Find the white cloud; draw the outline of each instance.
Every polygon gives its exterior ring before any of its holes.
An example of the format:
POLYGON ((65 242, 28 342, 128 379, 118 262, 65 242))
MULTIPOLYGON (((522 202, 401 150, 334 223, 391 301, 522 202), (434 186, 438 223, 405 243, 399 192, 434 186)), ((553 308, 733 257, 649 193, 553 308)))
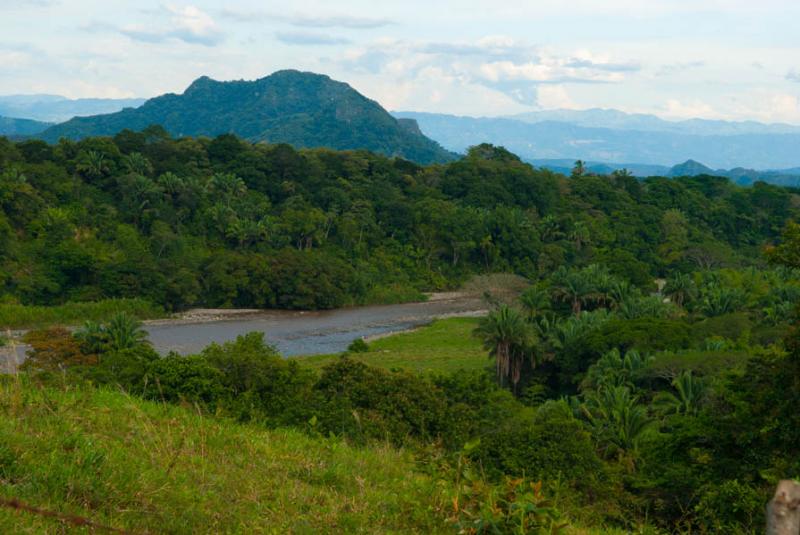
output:
MULTIPOLYGON (((168 25, 159 24, 154 27, 150 25, 136 24, 128 25, 119 29, 120 33, 132 39, 149 43, 156 43, 171 39, 177 39, 190 44, 199 44, 207 46, 212 46, 217 44, 223 39, 223 35, 214 20, 210 15, 193 5, 179 6, 168 4, 163 7, 164 11, 170 15, 168 25)), ((107 25, 99 23, 94 26, 100 28, 107 25)))

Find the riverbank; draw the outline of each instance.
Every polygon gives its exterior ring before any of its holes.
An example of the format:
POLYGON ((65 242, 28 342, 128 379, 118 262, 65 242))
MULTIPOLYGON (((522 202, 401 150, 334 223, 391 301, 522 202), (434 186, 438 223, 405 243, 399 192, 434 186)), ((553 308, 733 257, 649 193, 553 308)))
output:
MULTIPOLYGON (((400 332, 387 333, 366 339, 369 349, 362 353, 351 353, 350 358, 372 366, 388 369, 402 369, 422 373, 450 373, 461 370, 478 370, 486 368, 490 363, 480 341, 473 333, 478 324, 478 318, 474 315, 463 317, 452 317, 434 320, 430 323, 400 332)), ((297 363, 314 368, 320 368, 338 359, 338 354, 303 356, 296 357, 297 363)))

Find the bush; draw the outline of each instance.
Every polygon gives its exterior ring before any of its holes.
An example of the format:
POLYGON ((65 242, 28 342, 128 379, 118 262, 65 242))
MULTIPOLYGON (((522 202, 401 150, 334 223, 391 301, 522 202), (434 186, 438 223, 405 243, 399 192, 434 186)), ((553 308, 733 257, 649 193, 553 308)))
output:
POLYGON ((344 435, 361 441, 371 439, 388 440, 396 444, 403 444, 409 441, 433 441, 441 436, 446 426, 446 406, 444 397, 439 389, 422 377, 408 372, 389 372, 343 357, 339 361, 324 368, 321 376, 315 387, 316 397, 316 413, 321 431, 344 435))
POLYGON ((310 416, 309 397, 314 376, 312 372, 300 366, 296 361, 283 359, 275 348, 265 343, 263 333, 251 332, 223 345, 213 344, 203 350, 202 356, 208 364, 220 373, 220 386, 230 395, 223 408, 240 421, 259 420, 271 425, 288 425, 306 422, 310 416))
POLYGON ((475 454, 487 470, 498 477, 503 474, 546 481, 566 481, 586 489, 594 486, 598 480, 602 479, 603 465, 596 452, 590 435, 581 422, 574 418, 568 406, 561 402, 548 402, 534 412, 526 410, 505 418, 494 430, 488 430, 481 438, 481 443, 475 454))
POLYGON ((369 347, 367 343, 362 338, 358 338, 349 344, 347 350, 348 352, 357 353, 363 353, 369 351, 369 347))
POLYGON ((701 526, 708 532, 737 534, 735 533, 757 533, 765 523, 764 510, 766 499, 762 492, 750 485, 734 479, 719 483, 713 482, 706 486, 695 509, 698 520, 701 526))
POLYGON ((212 413, 216 410, 218 403, 222 402, 227 396, 228 392, 222 385, 223 374, 217 369, 211 366, 206 359, 200 356, 190 356, 184 357, 174 353, 151 363, 147 371, 147 385, 143 395, 147 398, 171 402, 184 401, 202 404, 212 413))

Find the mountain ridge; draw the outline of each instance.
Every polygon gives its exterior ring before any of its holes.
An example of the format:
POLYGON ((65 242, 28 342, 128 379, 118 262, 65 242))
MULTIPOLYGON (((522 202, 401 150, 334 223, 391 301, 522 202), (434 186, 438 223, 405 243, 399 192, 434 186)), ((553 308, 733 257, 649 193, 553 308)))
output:
POLYGON ((763 169, 790 168, 797 167, 800 160, 797 149, 800 144, 800 133, 743 134, 703 136, 668 132, 621 130, 609 128, 586 127, 570 123, 547 121, 533 124, 507 118, 478 118, 415 112, 394 112, 395 117, 416 119, 423 133, 437 141, 448 150, 461 152, 472 146, 487 142, 503 146, 526 160, 557 159, 586 160, 606 163, 621 162, 637 162, 641 164, 667 166, 690 159, 704 162, 714 168, 729 169, 739 167, 763 169))
POLYGON ((289 70, 283 70, 253 81, 217 81, 205 76, 198 78, 181 94, 169 93, 149 100, 137 108, 128 108, 115 113, 74 119, 48 129, 41 135, 46 141, 54 142, 63 137, 74 139, 99 135, 113 135, 124 129, 141 130, 153 124, 160 124, 173 136, 211 136, 232 133, 253 142, 288 143, 300 148, 325 147, 337 150, 369 150, 389 156, 397 156, 423 163, 445 162, 456 158, 437 143, 424 136, 418 127, 394 118, 376 102, 366 97, 345 83, 336 81, 325 75, 289 70))

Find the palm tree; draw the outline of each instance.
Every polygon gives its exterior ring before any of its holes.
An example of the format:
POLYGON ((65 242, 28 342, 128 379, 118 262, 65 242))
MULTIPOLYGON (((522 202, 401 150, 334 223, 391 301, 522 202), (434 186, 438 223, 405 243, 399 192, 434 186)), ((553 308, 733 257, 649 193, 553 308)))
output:
POLYGON ((147 333, 142 328, 141 322, 132 316, 125 313, 118 313, 112 317, 104 327, 108 343, 109 350, 116 351, 135 348, 142 345, 149 345, 150 343, 147 339, 147 333))
POLYGON ((549 295, 547 291, 538 286, 531 286, 520 295, 519 299, 523 307, 528 314, 528 319, 533 319, 540 316, 549 309, 551 304, 549 295))
POLYGON ((641 440, 651 428, 652 423, 647 415, 646 408, 638 403, 638 398, 632 394, 629 388, 624 386, 602 388, 590 394, 581 408, 583 414, 588 421, 595 435, 601 443, 605 443, 606 453, 612 453, 617 452, 621 459, 625 453, 635 454, 638 449, 641 440))
POLYGON ((110 164, 102 152, 90 150, 83 153, 75 168, 87 178, 92 179, 102 178, 111 171, 110 164))
POLYGON ((591 241, 591 233, 589 227, 583 221, 577 221, 574 225, 569 237, 573 242, 576 250, 578 251, 582 250, 583 246, 589 244, 591 241))
POLYGON ((633 387, 633 382, 639 372, 647 367, 655 358, 651 356, 644 355, 634 350, 627 351, 624 355, 616 348, 605 354, 594 364, 590 367, 584 380, 581 385, 582 390, 586 390, 622 386, 633 387))
POLYGON ((681 308, 695 296, 696 288, 693 280, 690 275, 682 273, 678 273, 668 279, 663 291, 666 296, 673 302, 681 308))
POLYGON ((512 385, 515 392, 521 377, 522 371, 526 358, 530 361, 531 367, 535 367, 535 361, 533 347, 536 341, 536 337, 533 329, 521 312, 506 305, 502 305, 482 319, 475 331, 475 335, 482 339, 484 347, 489 351, 490 357, 494 358, 498 382, 503 386, 508 379, 512 385))
POLYGON ((124 157, 123 164, 128 173, 149 176, 153 173, 153 167, 149 160, 143 155, 137 152, 134 152, 124 157))
POLYGON ((705 398, 706 384, 702 378, 694 377, 690 370, 681 372, 672 382, 672 386, 676 389, 677 395, 670 392, 661 392, 654 399, 654 404, 659 411, 665 414, 696 414, 705 398))
POLYGON ((553 294, 556 299, 570 303, 572 311, 575 316, 579 316, 582 310, 583 305, 597 298, 598 294, 595 283, 590 276, 585 273, 573 270, 568 270, 562 267, 554 274, 553 281, 553 294))

